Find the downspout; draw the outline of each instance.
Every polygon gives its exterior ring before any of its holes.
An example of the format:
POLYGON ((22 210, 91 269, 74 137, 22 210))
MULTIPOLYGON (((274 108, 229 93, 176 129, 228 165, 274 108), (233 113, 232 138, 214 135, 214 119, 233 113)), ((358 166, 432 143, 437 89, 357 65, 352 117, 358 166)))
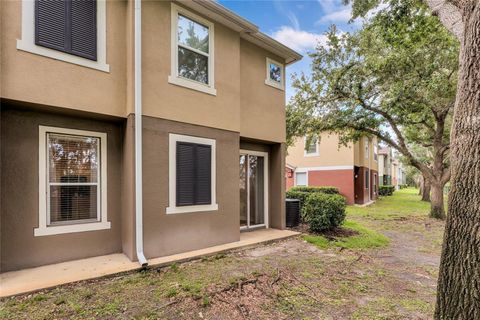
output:
POLYGON ((142 65, 141 60, 141 0, 134 0, 134 96, 135 118, 135 207, 136 243, 136 252, 138 261, 142 267, 149 265, 143 253, 143 206, 142 175, 142 90, 141 69, 142 65))

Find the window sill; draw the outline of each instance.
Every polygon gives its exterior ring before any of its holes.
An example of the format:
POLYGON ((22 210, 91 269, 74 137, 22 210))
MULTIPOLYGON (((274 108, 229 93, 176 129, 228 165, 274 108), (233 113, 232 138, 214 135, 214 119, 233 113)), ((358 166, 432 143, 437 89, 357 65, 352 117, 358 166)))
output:
POLYGON ((169 214, 189 213, 198 212, 214 211, 218 211, 218 204, 212 204, 210 205, 198 205, 194 206, 176 207, 167 207, 166 209, 166 213, 169 214))
POLYGON ((265 81, 265 84, 274 88, 279 89, 279 90, 284 91, 284 86, 281 84, 276 83, 278 82, 269 81, 267 78, 265 81))
POLYGON ((111 229, 111 223, 107 221, 108 222, 99 222, 78 224, 68 225, 63 225, 44 227, 34 228, 34 236, 43 236, 63 234, 74 233, 79 232, 94 231, 107 229, 111 229))
POLYGON ((168 76, 168 83, 175 85, 184 87, 197 91, 216 96, 217 93, 215 88, 211 87, 182 78, 170 76, 168 76))
POLYGON ((110 71, 110 66, 104 62, 100 61, 94 61, 62 52, 47 48, 35 45, 36 44, 28 42, 21 40, 17 40, 17 49, 27 52, 43 56, 57 60, 66 62, 90 68, 109 73, 110 71))
POLYGON ((319 153, 313 153, 309 154, 304 154, 304 157, 314 157, 319 156, 319 153))

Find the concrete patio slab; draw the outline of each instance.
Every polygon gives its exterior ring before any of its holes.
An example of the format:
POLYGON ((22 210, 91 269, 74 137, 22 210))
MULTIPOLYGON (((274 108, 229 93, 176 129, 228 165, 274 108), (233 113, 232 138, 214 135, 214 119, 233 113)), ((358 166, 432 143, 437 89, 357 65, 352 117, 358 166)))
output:
MULTIPOLYGON (((25 293, 73 282, 101 277, 118 273, 140 269, 139 263, 130 261, 124 254, 113 254, 102 256, 77 260, 33 268, 16 271, 8 272, 0 274, 0 297, 3 297, 25 293)), ((200 257, 219 253, 257 244, 278 240, 294 236, 300 233, 288 230, 268 229, 262 229, 249 232, 242 232, 240 235, 240 241, 235 242, 168 256, 150 259, 148 261, 150 267, 163 266, 178 262, 187 261, 200 257)))

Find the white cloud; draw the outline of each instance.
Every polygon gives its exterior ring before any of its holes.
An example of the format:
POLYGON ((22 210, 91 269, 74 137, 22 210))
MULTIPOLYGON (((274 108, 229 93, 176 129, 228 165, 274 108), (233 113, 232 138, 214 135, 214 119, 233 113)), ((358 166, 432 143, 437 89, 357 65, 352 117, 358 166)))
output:
POLYGON ((300 52, 304 52, 310 49, 314 49, 319 44, 325 46, 327 42, 327 38, 326 35, 313 33, 301 30, 298 30, 288 26, 282 26, 279 30, 275 31, 272 35, 273 38, 287 46, 295 50, 300 52))
POLYGON ((346 23, 350 20, 352 16, 352 12, 351 7, 345 7, 341 9, 340 10, 334 11, 325 15, 320 19, 315 23, 317 24, 332 23, 346 23))

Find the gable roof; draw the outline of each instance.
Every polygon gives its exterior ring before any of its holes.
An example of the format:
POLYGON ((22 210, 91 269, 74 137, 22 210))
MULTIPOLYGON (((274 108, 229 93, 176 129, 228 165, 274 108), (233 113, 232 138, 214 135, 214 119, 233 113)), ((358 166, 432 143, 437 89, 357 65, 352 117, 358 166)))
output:
POLYGON ((303 56, 297 52, 260 31, 259 27, 228 9, 213 0, 176 0, 181 4, 202 14, 236 31, 240 33, 240 37, 279 56, 285 60, 286 64, 289 64, 301 60, 303 56))

